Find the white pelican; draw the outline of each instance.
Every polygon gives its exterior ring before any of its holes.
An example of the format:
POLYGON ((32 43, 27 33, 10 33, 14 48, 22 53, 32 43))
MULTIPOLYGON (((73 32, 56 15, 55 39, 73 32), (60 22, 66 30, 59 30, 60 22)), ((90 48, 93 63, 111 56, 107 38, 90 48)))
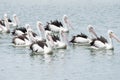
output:
MULTIPOLYGON (((30 49, 34 52, 40 53, 43 54, 48 54, 53 53, 52 48, 44 42, 42 41, 38 41, 34 40, 34 38, 30 30, 29 32, 30 38, 33 43, 30 45, 30 49)), ((45 35, 49 38, 48 36, 50 35, 45 35)))
MULTIPOLYGON (((79 33, 81 34, 77 34, 75 37, 74 35, 70 41, 72 43, 78 43, 82 45, 90 45, 90 44, 92 41, 93 40, 86 35, 87 34, 79 33)), ((92 33, 96 36, 97 36, 95 32, 93 27, 90 25, 89 24, 87 28, 88 30, 88 31, 92 33)), ((92 38, 93 38, 93 37, 92 36, 92 38)))
POLYGON ((28 30, 24 27, 19 27, 15 28, 12 32, 12 36, 13 35, 17 36, 25 34, 27 31, 28 30))
POLYGON ((15 36, 12 40, 12 44, 13 42, 14 46, 29 46, 31 43, 31 41, 27 38, 25 34, 17 36, 15 36))
POLYGON ((91 41, 90 37, 89 39, 88 36, 82 33, 80 34, 79 34, 75 36, 73 36, 70 42, 73 43, 79 43, 85 45, 86 44, 87 45, 88 43, 88 46, 91 41))
POLYGON ((7 16, 4 16, 4 23, 2 24, 1 22, 0 27, 0 32, 3 33, 10 33, 10 29, 7 16))
POLYGON ((13 22, 10 24, 14 27, 18 27, 19 25, 19 19, 16 14, 13 14, 13 22))
MULTIPOLYGON (((33 30, 31 29, 29 24, 25 24, 25 27, 19 27, 15 28, 12 32, 12 35, 17 36, 25 34, 27 34, 27 30, 29 29, 33 30)), ((32 31, 34 37, 38 35, 32 31)))
MULTIPOLYGON (((42 22, 38 21, 37 22, 36 26, 39 34, 38 36, 31 28, 29 24, 26 24, 26 28, 25 28, 27 32, 27 35, 29 30, 30 32, 30 29, 35 41, 45 41, 44 36, 45 31, 43 27, 42 22)), ((25 32, 25 34, 26 34, 26 33, 25 32)), ((29 37, 29 36, 28 35, 28 37, 29 37)))
POLYGON ((32 31, 31 32, 34 38, 34 40, 39 41, 44 41, 46 40, 42 38, 44 37, 40 34, 44 34, 44 30, 41 30, 41 26, 42 24, 39 20, 37 23, 37 29, 39 33, 39 35, 38 35, 34 32, 29 24, 26 24, 25 27, 16 28, 12 33, 14 34, 18 34, 16 35, 20 34, 18 35, 27 34, 26 37, 29 38, 28 33, 28 31, 32 31))
POLYGON ((53 53, 52 49, 49 47, 48 46, 45 42, 41 41, 35 41, 37 42, 33 42, 30 46, 30 49, 34 52, 40 53, 47 54, 53 53))
MULTIPOLYGON (((30 36, 26 30, 31 30, 30 25, 28 24, 26 25, 27 29, 21 28, 20 29, 24 31, 24 29, 26 33, 24 33, 20 32, 21 31, 17 31, 16 30, 17 34, 12 40, 12 43, 16 46, 29 46, 31 44, 30 37, 28 36, 30 36), (19 32, 19 35, 18 36, 18 32, 19 32), (22 33, 21 35, 20 33, 21 33, 22 33)), ((33 35, 33 34, 32 33, 32 35, 33 35)))
POLYGON ((69 20, 68 20, 68 17, 65 15, 63 16, 63 24, 57 20, 54 21, 51 21, 50 23, 48 23, 46 27, 48 29, 54 32, 59 32, 61 30, 65 32, 69 32, 69 30, 68 27, 72 27, 69 20), (64 24, 64 25, 63 25, 64 24))
POLYGON ((102 37, 97 37, 96 39, 92 39, 94 40, 89 44, 91 44, 91 48, 96 49, 102 49, 113 50, 114 49, 113 44, 112 38, 116 39, 119 43, 120 41, 117 36, 116 36, 112 30, 108 30, 108 35, 109 43, 104 37, 100 36, 102 37))
MULTIPOLYGON (((6 17, 10 26, 11 24, 12 26, 12 21, 9 17, 8 19, 8 16, 5 12, 4 17, 6 17)), ((4 21, 4 20, 3 19, 3 21, 4 21)))
POLYGON ((40 34, 35 36, 34 35, 34 39, 37 41, 45 41, 44 36, 45 30, 44 30, 42 22, 38 21, 37 20, 37 25, 36 25, 38 33, 40 34))
POLYGON ((66 40, 66 37, 63 31, 60 31, 60 36, 52 34, 48 34, 52 37, 48 39, 48 43, 54 48, 59 49, 66 49, 67 47, 66 43, 62 41, 64 40, 62 39, 66 40), (50 41, 50 39, 51 39, 51 40, 50 41))

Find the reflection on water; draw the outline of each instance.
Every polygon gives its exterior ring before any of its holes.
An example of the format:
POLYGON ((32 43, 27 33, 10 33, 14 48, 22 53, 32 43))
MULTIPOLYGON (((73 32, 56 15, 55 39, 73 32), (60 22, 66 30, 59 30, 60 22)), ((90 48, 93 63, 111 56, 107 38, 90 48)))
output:
MULTIPOLYGON (((95 51, 91 50, 88 46, 83 46, 75 44, 71 44, 68 42, 71 38, 72 36, 80 33, 84 33, 89 36, 89 34, 87 30, 87 26, 90 24, 94 26, 96 31, 97 31, 98 35, 101 35, 107 38, 107 30, 109 29, 113 30, 116 34, 120 34, 119 29, 120 31, 120 0, 90 0, 92 1, 86 0, 57 0, 59 1, 53 0, 16 0, 0 0, 0 18, 3 18, 3 13, 7 13, 10 18, 12 18, 12 14, 16 13, 20 19, 20 26, 24 26, 27 22, 31 25, 33 30, 37 32, 36 27, 36 23, 39 19, 43 24, 44 25, 51 20, 55 20, 57 19, 61 21, 62 21, 62 17, 65 13, 69 18, 73 26, 74 30, 73 29, 67 34, 66 35, 68 38, 67 45, 68 45, 67 49, 63 50, 55 50, 54 49, 53 54, 47 54, 43 55, 32 53, 28 47, 16 47, 12 45, 11 46, 12 38, 13 38, 11 34, 0 34, 0 80, 15 80, 13 79, 20 80, 89 80, 87 79, 94 80, 119 80, 120 78, 119 73, 120 75, 120 44, 114 41, 114 50, 105 50, 95 51)), ((9 29, 12 31, 15 28, 13 27, 9 29)))
POLYGON ((90 50, 91 55, 93 55, 93 56, 98 54, 107 55, 113 56, 114 55, 114 51, 112 50, 90 50))

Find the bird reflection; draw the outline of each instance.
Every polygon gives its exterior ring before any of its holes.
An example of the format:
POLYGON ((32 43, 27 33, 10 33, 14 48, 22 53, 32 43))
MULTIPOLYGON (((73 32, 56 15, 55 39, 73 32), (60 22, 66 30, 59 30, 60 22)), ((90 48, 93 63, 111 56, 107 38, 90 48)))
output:
POLYGON ((90 52, 92 56, 96 55, 97 54, 108 55, 112 55, 110 56, 114 55, 114 51, 112 50, 95 50, 91 49, 90 52))

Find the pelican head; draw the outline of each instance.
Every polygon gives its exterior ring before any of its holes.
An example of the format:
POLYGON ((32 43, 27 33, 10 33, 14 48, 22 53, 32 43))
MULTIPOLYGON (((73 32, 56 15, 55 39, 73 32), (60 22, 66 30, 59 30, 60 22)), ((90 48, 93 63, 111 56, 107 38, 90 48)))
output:
POLYGON ((68 19, 67 15, 63 15, 63 19, 65 23, 68 23, 68 19))
POLYGON ((37 21, 37 25, 42 25, 42 22, 41 21, 37 21))
POLYGON ((15 14, 13 14, 13 17, 17 17, 17 15, 15 14))
POLYGON ((5 12, 4 17, 4 19, 7 19, 8 16, 5 12))
POLYGON ((91 33, 96 37, 97 37, 97 35, 95 31, 93 26, 92 25, 88 25, 87 30, 91 33))
POLYGON ((88 29, 89 32, 92 32, 94 28, 93 27, 92 25, 88 25, 87 29, 88 29))
POLYGON ((44 30, 43 25, 41 21, 37 21, 37 25, 38 29, 42 32, 44 32, 44 30))
POLYGON ((25 24, 25 27, 27 31, 28 33, 28 31, 32 31, 31 26, 30 28, 30 24, 25 24))
POLYGON ((114 33, 113 32, 112 30, 108 30, 109 37, 112 38, 114 33))
MULTIPOLYGON (((63 21, 66 25, 68 29, 69 28, 74 29, 72 25, 71 26, 71 22, 68 20, 68 16, 67 15, 63 15, 63 21)), ((68 32, 67 30, 66 32, 68 32)))
POLYGON ((9 16, 5 13, 4 16, 5 17, 9 16))
POLYGON ((67 15, 63 15, 63 18, 67 18, 67 15))
POLYGON ((112 30, 108 30, 109 37, 112 38, 113 38, 119 42, 120 42, 120 40, 115 34, 112 30))
POLYGON ((30 28, 30 24, 25 24, 25 28, 27 29, 30 28))

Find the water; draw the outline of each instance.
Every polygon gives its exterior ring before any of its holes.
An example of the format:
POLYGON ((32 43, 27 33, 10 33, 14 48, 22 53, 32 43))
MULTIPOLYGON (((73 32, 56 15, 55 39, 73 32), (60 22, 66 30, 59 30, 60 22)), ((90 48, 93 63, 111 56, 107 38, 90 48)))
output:
MULTIPOLYGON (((120 75, 120 44, 114 40, 114 51, 108 51, 110 50, 102 51, 92 51, 83 46, 75 45, 76 46, 71 45, 66 49, 68 50, 55 50, 53 55, 33 55, 29 49, 30 48, 20 47, 13 47, 11 44, 12 38, 11 34, 0 34, 0 80, 89 80, 119 80, 120 78, 119 73, 120 75)), ((28 22, 37 33, 36 26, 36 22, 39 20, 43 22, 44 24, 48 21, 52 20, 57 19, 61 20, 64 14, 68 15, 68 16, 74 27, 74 31, 73 29, 69 34, 69 39, 73 35, 82 32, 88 34, 87 29, 87 25, 90 24, 94 25, 95 28, 98 34, 101 35, 105 36, 107 39, 107 30, 109 29, 113 30, 120 38, 120 31, 119 33, 120 27, 120 1, 118 0, 58 0, 60 1, 52 0, 5 0, 1 0, 0 3, 0 18, 2 18, 4 13, 6 13, 12 18, 12 14, 16 13, 20 19, 21 25, 22 26, 24 26, 28 22)))

